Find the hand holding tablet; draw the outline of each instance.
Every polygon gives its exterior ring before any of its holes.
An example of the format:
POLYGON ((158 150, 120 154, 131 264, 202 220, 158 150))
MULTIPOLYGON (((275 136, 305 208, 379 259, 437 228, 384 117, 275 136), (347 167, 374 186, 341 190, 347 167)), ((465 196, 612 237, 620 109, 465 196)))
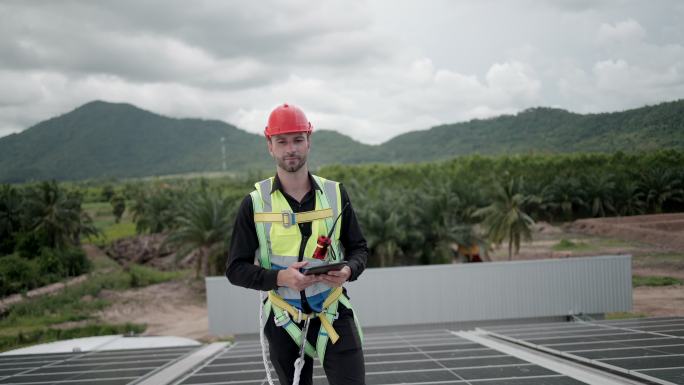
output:
POLYGON ((307 268, 307 267, 302 268, 302 273, 305 275, 312 275, 325 274, 330 271, 340 271, 343 267, 347 266, 347 261, 342 261, 344 262, 325 264, 307 268))

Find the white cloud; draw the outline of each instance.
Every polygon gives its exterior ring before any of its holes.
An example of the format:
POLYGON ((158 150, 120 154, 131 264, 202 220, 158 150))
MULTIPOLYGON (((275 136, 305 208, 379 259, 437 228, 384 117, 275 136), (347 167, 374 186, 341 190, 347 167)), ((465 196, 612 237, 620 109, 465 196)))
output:
POLYGON ((487 82, 494 91, 499 93, 510 102, 514 99, 521 98, 528 102, 535 101, 541 85, 539 81, 535 79, 529 66, 517 61, 502 63, 495 63, 489 70, 486 75, 487 82))
POLYGON ((597 41, 602 44, 627 43, 639 42, 645 37, 646 32, 642 26, 636 21, 632 19, 618 22, 614 24, 609 24, 607 23, 601 24, 597 34, 597 41))
POLYGON ((124 0, 113 2, 0 2, 0 136, 70 110, 93 99, 126 102, 169 116, 220 119, 260 135, 271 108, 285 101, 302 106, 317 129, 334 129, 364 142, 379 143, 401 133, 440 124, 515 112, 532 106, 553 105, 585 113, 629 108, 683 97, 684 48, 682 44, 684 8, 674 0, 648 4, 632 0, 571 0, 556 2, 528 0, 522 5, 501 0, 462 2, 434 0, 428 4, 390 2, 386 0, 350 2, 339 0, 322 3, 269 1, 256 3, 247 1, 204 1, 190 5, 183 1, 147 2, 124 0))

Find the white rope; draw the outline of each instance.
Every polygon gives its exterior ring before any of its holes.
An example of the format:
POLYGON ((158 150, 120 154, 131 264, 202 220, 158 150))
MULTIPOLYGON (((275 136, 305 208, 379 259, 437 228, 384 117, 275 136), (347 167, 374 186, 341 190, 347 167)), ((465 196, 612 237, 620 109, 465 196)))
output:
POLYGON ((293 381, 293 385, 299 385, 300 378, 303 367, 305 362, 304 357, 305 359, 305 346, 307 342, 307 337, 310 319, 310 317, 307 317, 302 333, 300 351, 300 355, 295 362, 294 367, 295 365, 295 371, 293 381))
MULTIPOLYGON (((259 318, 260 332, 259 332, 263 363, 266 371, 266 379, 269 385, 274 385, 270 369, 266 355, 266 349, 264 335, 264 330, 266 322, 264 320, 265 318, 263 312, 263 303, 266 298, 266 292, 259 291, 259 318)), ((300 352, 300 356, 296 360, 294 364, 295 370, 293 381, 293 385, 299 385, 301 374, 305 361, 305 351, 306 337, 308 332, 310 317, 307 317, 302 333, 300 352)), ((299 318, 301 319, 301 310, 299 318)))
POLYGON ((264 330, 266 322, 264 320, 263 308, 263 304, 266 298, 266 293, 263 291, 259 291, 259 318, 260 332, 259 330, 261 348, 262 352, 262 356, 264 367, 266 371, 266 379, 269 385, 274 385, 273 378, 272 380, 271 372, 266 355, 266 349, 264 335, 264 330))

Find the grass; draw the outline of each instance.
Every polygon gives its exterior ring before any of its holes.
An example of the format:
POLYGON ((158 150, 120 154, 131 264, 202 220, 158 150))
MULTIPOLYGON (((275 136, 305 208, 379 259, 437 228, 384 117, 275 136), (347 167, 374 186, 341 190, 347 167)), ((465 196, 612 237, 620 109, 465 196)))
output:
POLYGON ((665 286, 680 285, 684 284, 683 280, 671 277, 663 276, 641 276, 635 275, 632 279, 632 283, 633 287, 648 286, 656 287, 659 286, 665 286))
POLYGON ((73 321, 79 321, 91 318, 91 314, 109 305, 108 301, 96 298, 102 290, 122 290, 130 288, 130 274, 120 271, 104 273, 95 273, 86 281, 80 284, 69 287, 56 294, 27 299, 10 307, 7 313, 0 322, 0 335, 9 332, 17 332, 13 328, 22 328, 26 327, 33 328, 73 321))
POLYGON ((132 265, 127 269, 130 276, 130 280, 129 282, 131 287, 142 287, 190 276, 192 270, 166 271, 160 271, 156 269, 140 265, 132 265))
POLYGON ((684 270, 684 253, 648 253, 650 254, 637 255, 633 256, 633 265, 636 267, 669 269, 684 270))
MULTIPOLYGON (((132 215, 128 209, 124 213, 119 223, 116 222, 112 210, 112 206, 106 202, 95 202, 83 204, 84 209, 93 219, 93 224, 103 233, 97 237, 90 237, 84 240, 85 243, 91 243, 102 247, 118 239, 124 238, 136 235, 136 226, 132 219, 132 215)), ((127 207, 132 203, 128 200, 127 207)))
POLYGON ((614 312, 610 313, 606 313, 605 315, 605 319, 608 320, 633 319, 634 318, 643 318, 647 317, 647 315, 643 313, 621 312, 614 312))
POLYGON ((578 241, 574 241, 566 239, 561 239, 558 243, 552 246, 553 251, 586 251, 591 250, 594 248, 587 243, 578 241))
POLYGON ((124 334, 136 334, 141 333, 146 329, 146 325, 126 323, 127 324, 92 324, 70 328, 63 329, 47 328, 38 328, 30 330, 21 331, 15 334, 9 335, 0 335, 0 352, 32 345, 38 343, 45 343, 60 340, 84 337, 105 335, 124 334))
POLYGON ((595 241, 597 246, 609 248, 616 248, 614 247, 623 248, 646 247, 648 246, 643 244, 635 241, 628 241, 619 239, 611 238, 600 238, 595 241))
POLYGON ((169 272, 160 271, 150 267, 131 265, 126 270, 115 264, 96 261, 95 266, 107 267, 91 274, 87 281, 67 288, 57 294, 28 299, 10 307, 0 320, 0 350, 8 350, 32 344, 50 342, 56 340, 98 335, 136 333, 144 331, 146 326, 138 324, 113 324, 101 323, 94 314, 110 305, 111 301, 98 297, 103 290, 114 290, 118 291, 150 285, 188 276, 192 273, 188 270, 169 272), (79 321, 87 324, 69 328, 55 328, 56 325, 79 321))

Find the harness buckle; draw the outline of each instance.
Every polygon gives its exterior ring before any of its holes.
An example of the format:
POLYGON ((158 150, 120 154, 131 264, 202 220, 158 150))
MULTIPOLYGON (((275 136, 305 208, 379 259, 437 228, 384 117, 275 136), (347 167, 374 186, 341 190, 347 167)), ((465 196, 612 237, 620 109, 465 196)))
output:
POLYGON ((339 315, 340 315, 339 311, 334 312, 330 312, 325 309, 320 313, 323 314, 326 316, 332 315, 333 316, 332 320, 334 321, 338 319, 339 319, 339 315))
POLYGON ((296 224, 296 214, 293 212, 289 212, 291 211, 284 210, 282 213, 282 225, 286 228, 288 228, 293 225, 296 224))
POLYGON ((282 312, 280 318, 278 315, 274 315, 274 322, 276 326, 281 327, 285 325, 290 322, 290 318, 289 314, 285 311, 283 312, 282 312))

